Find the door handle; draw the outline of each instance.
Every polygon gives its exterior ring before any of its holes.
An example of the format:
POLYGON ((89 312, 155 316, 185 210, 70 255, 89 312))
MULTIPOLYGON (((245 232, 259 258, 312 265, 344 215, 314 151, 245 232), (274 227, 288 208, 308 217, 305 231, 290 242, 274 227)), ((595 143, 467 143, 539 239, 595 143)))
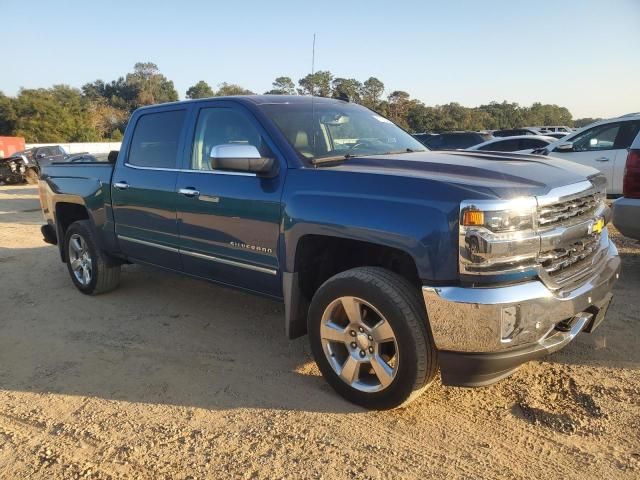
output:
POLYGON ((113 184, 114 188, 118 189, 119 190, 124 190, 129 188, 129 184, 125 181, 120 181, 122 182, 117 182, 113 184))
POLYGON ((200 193, 199 191, 191 187, 187 187, 189 188, 182 188, 178 190, 178 193, 188 197, 197 197, 201 194, 200 193))
POLYGON ((608 162, 609 160, 609 158, 605 157, 601 157, 594 160, 597 162, 608 162))

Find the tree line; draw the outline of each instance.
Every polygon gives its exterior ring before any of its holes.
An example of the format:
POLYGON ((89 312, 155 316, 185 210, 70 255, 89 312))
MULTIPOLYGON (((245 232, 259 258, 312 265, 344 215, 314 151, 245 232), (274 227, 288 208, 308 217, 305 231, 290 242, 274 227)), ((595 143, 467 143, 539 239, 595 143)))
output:
MULTIPOLYGON (((121 139, 131 112, 142 106, 179 100, 179 96, 172 81, 165 77, 154 63, 135 63, 132 72, 109 82, 98 80, 84 85, 79 89, 64 85, 55 85, 51 88, 21 89, 15 98, 0 93, 0 135, 23 136, 30 143, 85 142, 121 139)), ((508 102, 494 102, 476 107, 466 107, 454 102, 443 105, 428 106, 405 91, 397 90, 386 93, 384 82, 373 76, 362 82, 353 78, 336 77, 330 71, 320 71, 307 75, 295 82, 288 76, 277 77, 266 94, 295 95, 312 95, 345 99, 365 106, 388 118, 411 132, 499 129, 535 125, 555 125, 582 126, 596 119, 581 119, 574 121, 568 109, 555 105, 536 103, 528 107, 508 102)), ((255 93, 239 85, 223 82, 214 89, 205 80, 200 80, 184 92, 189 99, 234 95, 250 95, 255 93)))

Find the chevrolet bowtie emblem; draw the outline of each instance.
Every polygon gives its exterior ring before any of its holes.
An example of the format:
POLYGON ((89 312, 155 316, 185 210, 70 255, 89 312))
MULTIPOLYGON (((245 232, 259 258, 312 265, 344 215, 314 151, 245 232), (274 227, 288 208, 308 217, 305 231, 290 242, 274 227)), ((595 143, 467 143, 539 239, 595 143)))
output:
POLYGON ((598 234, 601 233, 605 225, 604 221, 605 220, 601 217, 597 219, 590 225, 589 229, 589 233, 594 233, 598 234))

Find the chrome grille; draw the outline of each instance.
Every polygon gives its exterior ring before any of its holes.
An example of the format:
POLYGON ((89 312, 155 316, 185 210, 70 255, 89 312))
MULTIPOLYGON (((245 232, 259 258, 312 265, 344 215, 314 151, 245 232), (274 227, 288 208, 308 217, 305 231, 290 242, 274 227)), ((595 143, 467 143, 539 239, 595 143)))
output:
POLYGON ((565 223, 574 220, 578 220, 593 214, 597 209, 603 200, 604 195, 599 192, 592 191, 585 195, 551 204, 538 207, 538 223, 541 228, 546 228, 565 223))
POLYGON ((554 276, 575 265, 577 268, 579 263, 591 257, 598 249, 600 242, 600 234, 591 234, 567 246, 561 248, 557 248, 546 252, 542 252, 538 257, 541 264, 550 276, 554 276))

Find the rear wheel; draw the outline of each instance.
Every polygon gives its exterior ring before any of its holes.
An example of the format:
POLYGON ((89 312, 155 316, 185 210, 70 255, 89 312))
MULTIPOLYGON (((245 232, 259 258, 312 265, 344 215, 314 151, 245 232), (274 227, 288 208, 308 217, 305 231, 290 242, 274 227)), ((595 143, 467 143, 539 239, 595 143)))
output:
POLYGON ((381 268, 363 267, 341 273, 327 280, 316 293, 311 303, 308 328, 312 351, 322 373, 335 390, 348 400, 367 408, 384 409, 397 407, 409 402, 418 396, 436 375, 438 365, 436 352, 427 324, 426 313, 417 289, 401 276, 381 268))
POLYGON ((97 246, 90 222, 86 220, 74 222, 66 231, 64 246, 67 258, 67 267, 74 285, 83 293, 93 295, 107 292, 116 288, 119 282, 120 274, 120 265, 115 265, 97 246))

